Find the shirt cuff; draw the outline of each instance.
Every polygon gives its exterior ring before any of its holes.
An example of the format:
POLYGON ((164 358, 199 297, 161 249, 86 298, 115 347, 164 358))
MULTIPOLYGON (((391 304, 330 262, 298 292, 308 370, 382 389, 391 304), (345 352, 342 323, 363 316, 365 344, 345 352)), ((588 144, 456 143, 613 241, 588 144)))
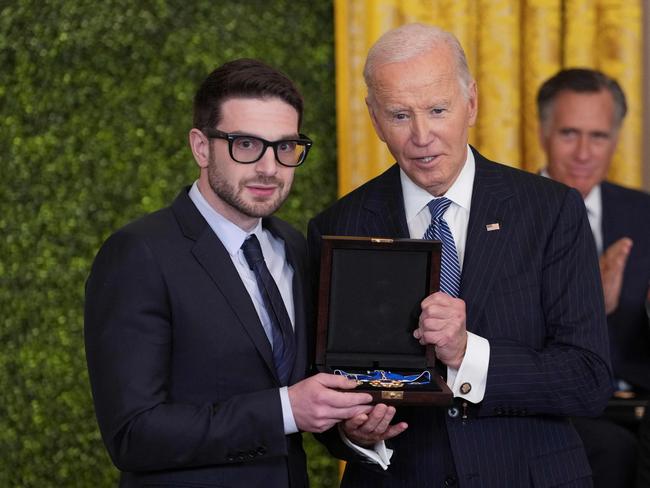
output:
POLYGON ((352 449, 357 453, 368 459, 367 460, 379 465, 384 470, 386 470, 390 464, 390 459, 393 453, 392 449, 387 448, 384 441, 380 441, 373 446, 374 449, 364 448, 355 444, 346 437, 339 423, 339 433, 341 438, 345 445, 352 449))
POLYGON ((459 369, 447 367, 447 383, 455 397, 460 397, 465 399, 472 403, 480 403, 483 399, 485 395, 490 354, 490 345, 488 340, 470 332, 467 332, 467 345, 465 355, 459 369))
POLYGON ((299 430, 295 422, 288 393, 288 387, 284 386, 279 389, 282 410, 283 418, 284 431, 285 435, 293 434, 298 432, 299 430))

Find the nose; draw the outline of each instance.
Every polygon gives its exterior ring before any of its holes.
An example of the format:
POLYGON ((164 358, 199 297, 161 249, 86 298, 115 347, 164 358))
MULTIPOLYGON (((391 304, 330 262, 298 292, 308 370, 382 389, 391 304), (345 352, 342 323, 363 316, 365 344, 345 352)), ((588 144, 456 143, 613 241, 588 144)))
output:
POLYGON ((589 159, 591 155, 591 149, 589 137, 584 135, 578 138, 577 145, 575 149, 575 156, 577 160, 584 161, 589 159))
POLYGON ((255 169, 258 174, 262 174, 266 176, 272 176, 276 174, 278 170, 278 164, 276 160, 274 151, 272 145, 265 148, 264 152, 259 160, 255 164, 255 169))
POLYGON ((411 127, 412 141, 415 145, 420 146, 425 146, 429 144, 432 140, 432 134, 430 124, 425 117, 421 117, 415 116, 412 120, 411 127))

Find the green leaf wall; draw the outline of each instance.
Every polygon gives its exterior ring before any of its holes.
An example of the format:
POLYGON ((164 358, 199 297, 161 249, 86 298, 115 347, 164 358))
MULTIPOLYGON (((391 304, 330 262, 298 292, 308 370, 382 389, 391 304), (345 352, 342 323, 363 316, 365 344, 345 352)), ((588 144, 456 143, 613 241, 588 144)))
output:
MULTIPOLYGON (((336 197, 333 32, 333 10, 329 0, 209 1, 205 0, 77 1, 0 0, 0 389, 0 487, 115 487, 118 474, 103 448, 94 417, 83 347, 83 287, 94 255, 106 236, 128 221, 170 203, 182 186, 191 183, 199 174, 186 142, 191 123, 191 100, 198 85, 211 70, 223 62, 238 57, 257 57, 283 70, 299 85, 307 103, 303 130, 316 142, 307 162, 297 171, 294 191, 279 214, 304 231, 308 219, 336 197)), ((336 485, 336 463, 306 434, 313 487, 327 487, 336 485)))

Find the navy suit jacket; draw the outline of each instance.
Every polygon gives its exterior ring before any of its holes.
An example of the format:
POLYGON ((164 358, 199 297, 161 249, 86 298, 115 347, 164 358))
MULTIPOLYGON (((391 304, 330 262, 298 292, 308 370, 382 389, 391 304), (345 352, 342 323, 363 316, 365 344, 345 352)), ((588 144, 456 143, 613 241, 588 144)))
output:
MULTIPOLYGON (((306 464, 300 434, 285 436, 277 376, 274 368, 271 348, 252 302, 225 248, 191 201, 185 188, 171 206, 131 223, 111 236, 103 245, 96 258, 86 287, 85 330, 87 362, 100 431, 114 464, 123 472, 120 486, 131 487, 149 486, 306 487, 307 483, 306 464)), ((305 377, 307 366, 307 250, 304 236, 287 224, 273 217, 263 220, 263 226, 284 241, 287 256, 294 269, 294 292, 297 357, 291 383, 305 377)))
MULTIPOLYGON (((439 452, 450 450, 460 487, 590 486, 590 469, 580 439, 566 416, 599 415, 612 391, 605 315, 596 252, 582 200, 576 191, 547 179, 488 161, 475 151, 476 170, 462 275, 460 296, 466 303, 467 329, 490 341, 490 357, 486 390, 482 403, 470 407, 468 417, 445 415, 444 410, 427 407, 398 407, 397 419, 409 422, 407 431, 390 442, 395 451, 388 471, 380 473, 342 447, 335 435, 324 438, 332 453, 349 460, 343 483, 353 487, 423 487, 444 486, 446 465, 439 452), (499 222, 499 230, 488 231, 486 225, 499 222)), ((318 258, 321 235, 346 235, 408 238, 398 166, 394 166, 348 195, 309 222, 309 246, 314 260, 318 258)))
POLYGON ((618 308, 608 316, 612 365, 615 376, 645 390, 650 392, 650 329, 645 308, 645 301, 650 282, 650 195, 606 182, 601 183, 603 244, 605 249, 619 239, 626 236, 631 238, 634 244, 626 265, 620 299, 618 308))

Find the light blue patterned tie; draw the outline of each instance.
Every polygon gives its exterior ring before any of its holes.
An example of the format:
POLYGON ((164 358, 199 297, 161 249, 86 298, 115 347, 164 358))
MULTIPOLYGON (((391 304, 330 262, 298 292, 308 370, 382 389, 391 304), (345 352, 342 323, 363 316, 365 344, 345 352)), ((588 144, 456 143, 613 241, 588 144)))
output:
POLYGON ((440 277, 440 290, 448 294, 453 297, 458 297, 459 295, 461 273, 454 240, 448 225, 442 217, 445 212, 451 203, 449 199, 442 197, 430 201, 428 205, 431 215, 431 223, 424 234, 423 239, 432 240, 438 240, 442 242, 441 268, 440 277))

